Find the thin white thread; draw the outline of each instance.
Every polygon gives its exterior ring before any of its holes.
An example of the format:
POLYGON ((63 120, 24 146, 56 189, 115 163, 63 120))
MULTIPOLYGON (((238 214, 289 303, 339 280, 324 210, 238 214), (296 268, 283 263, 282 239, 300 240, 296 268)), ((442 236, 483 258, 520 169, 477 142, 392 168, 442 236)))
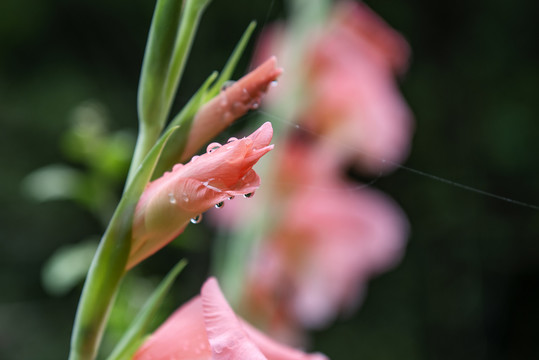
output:
MULTIPOLYGON (((301 185, 303 188, 320 191, 327 192, 339 193, 346 192, 353 192, 370 187, 378 181, 382 177, 379 175, 367 183, 360 184, 355 186, 350 186, 345 188, 339 187, 334 187, 314 185, 303 184, 301 185)), ((295 184, 292 182, 277 181, 279 182, 274 182, 275 184, 284 185, 293 185, 295 184)))
MULTIPOLYGON (((375 156, 358 148, 353 147, 347 144, 335 142, 332 138, 322 135, 310 130, 297 125, 292 122, 262 110, 258 110, 252 114, 258 113, 268 118, 279 121, 285 124, 296 128, 309 134, 320 138, 326 141, 332 142, 337 145, 362 154, 378 161, 392 165, 399 169, 400 169, 449 185, 474 193, 478 194, 516 205, 528 208, 535 210, 539 210, 539 206, 489 192, 467 185, 451 180, 403 165, 393 161, 375 156)), ((361 189, 371 185, 381 177, 379 176, 367 184, 360 185, 361 189)))

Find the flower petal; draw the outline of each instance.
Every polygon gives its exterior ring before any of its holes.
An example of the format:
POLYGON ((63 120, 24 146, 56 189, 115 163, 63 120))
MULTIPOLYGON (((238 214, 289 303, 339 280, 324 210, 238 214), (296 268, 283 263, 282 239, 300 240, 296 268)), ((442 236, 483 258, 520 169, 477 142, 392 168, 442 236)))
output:
POLYGON ((267 360, 257 347, 252 343, 243 329, 238 319, 222 294, 218 284, 215 278, 209 278, 203 286, 201 291, 204 320, 214 360, 267 360))
POLYGON ((202 308, 201 299, 199 295, 181 307, 168 318, 144 343, 138 350, 132 360, 211 360, 211 352, 206 333, 202 316, 202 308))

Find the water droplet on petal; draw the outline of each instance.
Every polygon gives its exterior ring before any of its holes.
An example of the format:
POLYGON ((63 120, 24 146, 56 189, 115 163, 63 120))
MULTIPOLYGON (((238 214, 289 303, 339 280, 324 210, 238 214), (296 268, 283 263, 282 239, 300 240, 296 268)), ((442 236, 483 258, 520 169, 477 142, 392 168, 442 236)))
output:
POLYGON ((255 101, 253 101, 251 105, 250 104, 251 109, 259 109, 257 108, 261 105, 260 104, 256 99, 255 101))
POLYGON ((247 193, 243 195, 245 199, 246 198, 250 198, 254 196, 254 192, 249 192, 251 193, 247 193))
POLYGON ((182 166, 183 168, 183 164, 177 164, 173 166, 172 170, 173 172, 179 170, 182 166))
POLYGON ((228 139, 227 144, 230 143, 231 143, 238 140, 236 137, 232 137, 228 139))
POLYGON ((216 142, 213 142, 208 145, 206 150, 209 154, 210 153, 220 148, 222 145, 216 142))
POLYGON ((228 105, 228 100, 226 94, 227 93, 222 93, 221 96, 220 102, 220 106, 224 108, 228 105))
POLYGON ((278 84, 278 82, 279 81, 275 80, 271 82, 270 85, 272 87, 276 87, 278 84))
POLYGON ((232 114, 230 111, 225 111, 222 115, 222 121, 226 122, 226 123, 232 120, 233 115, 232 114))
POLYGON ((222 208, 224 205, 224 201, 222 201, 220 202, 216 204, 215 203, 215 208, 222 208))
POLYGON ((182 198, 185 203, 188 203, 189 202, 189 198, 187 194, 185 192, 183 195, 182 193, 182 198))
POLYGON ((215 353, 220 354, 223 350, 224 346, 222 344, 218 343, 217 343, 213 346, 213 351, 214 349, 215 353))
POLYGON ((229 200, 233 200, 235 197, 236 196, 231 196, 227 199, 229 200))
POLYGON ((176 203, 176 199, 173 193, 169 193, 168 196, 169 197, 169 201, 171 204, 175 204, 176 203))
POLYGON ((192 157, 191 161, 193 162, 199 158, 199 155, 196 155, 192 157))
POLYGON ((223 85, 222 85, 220 90, 223 91, 230 87, 231 86, 235 84, 235 81, 231 80, 228 80, 224 82, 223 85))
POLYGON ((195 216, 196 217, 191 218, 190 222, 194 224, 197 224, 201 222, 202 220, 202 214, 199 214, 195 216))

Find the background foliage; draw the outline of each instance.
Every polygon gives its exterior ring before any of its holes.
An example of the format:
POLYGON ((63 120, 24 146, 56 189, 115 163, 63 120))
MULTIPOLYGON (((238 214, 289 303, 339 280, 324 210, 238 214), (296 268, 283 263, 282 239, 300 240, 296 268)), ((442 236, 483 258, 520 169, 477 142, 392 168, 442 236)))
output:
MULTIPOLYGON (((0 359, 61 359, 67 356, 70 333, 81 286, 58 296, 45 291, 40 278, 45 261, 62 245, 73 244, 102 233, 103 224, 89 208, 65 199, 39 203, 23 195, 22 179, 35 169, 54 163, 66 163, 86 173, 92 166, 69 156, 62 144, 76 108, 91 101, 103 109, 110 132, 136 132, 136 91, 145 42, 154 5, 150 0, 118 1, 6 0, 0 7, 0 202, 0 359)), ((539 211, 467 191, 402 169, 374 184, 397 199, 408 215, 413 228, 406 256, 400 267, 372 281, 362 309, 331 328, 314 334, 313 347, 335 359, 506 359, 539 357, 536 337, 539 320, 539 211)), ((416 116, 417 128, 412 153, 407 166, 486 191, 539 205, 539 141, 539 95, 538 2, 530 0, 506 1, 493 0, 459 1, 450 3, 414 0, 366 2, 409 40, 413 50, 413 62, 401 88, 416 116)), ((287 15, 282 1, 214 0, 205 14, 178 94, 177 110, 211 71, 220 68, 250 20, 257 19, 260 29, 267 21, 287 15)), ((191 225, 182 240, 138 267, 135 275, 125 283, 113 321, 111 334, 126 321, 152 287, 182 256, 191 261, 179 280, 167 306, 169 311, 197 292, 207 274, 211 228, 191 225)), ((113 192, 121 189, 120 182, 108 180, 105 187, 113 192)), ((245 55, 237 76, 247 69, 249 57, 245 55)))

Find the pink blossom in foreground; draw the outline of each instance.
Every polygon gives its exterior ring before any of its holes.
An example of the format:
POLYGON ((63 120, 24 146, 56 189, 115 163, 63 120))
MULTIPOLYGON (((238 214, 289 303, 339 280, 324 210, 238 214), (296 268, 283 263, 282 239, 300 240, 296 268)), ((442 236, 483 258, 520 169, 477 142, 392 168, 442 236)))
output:
POLYGON ((191 156, 198 151, 198 149, 220 133, 236 119, 247 113, 250 109, 256 109, 260 105, 261 99, 264 94, 268 89, 269 85, 279 77, 283 70, 276 66, 277 62, 276 58, 272 56, 255 69, 228 87, 202 107, 197 113, 192 123, 188 140, 181 158, 181 162, 185 161, 191 156))
POLYGON ((224 297, 215 278, 211 278, 202 286, 201 295, 196 297, 181 307, 147 339, 134 356, 133 360, 261 360, 327 360, 326 356, 319 354, 310 355, 277 343, 255 329, 236 316, 224 297))
POLYGON ((132 267, 164 246, 181 233, 190 220, 217 204, 233 196, 250 193, 257 189, 260 183, 260 178, 252 168, 255 163, 274 146, 270 144, 273 132, 270 122, 264 124, 248 137, 229 142, 222 146, 216 143, 210 144, 207 153, 193 158, 189 163, 176 165, 171 172, 167 172, 160 178, 150 183, 145 190, 136 207, 133 226, 132 243, 127 268, 132 267))
POLYGON ((366 188, 359 189, 343 182, 328 183, 298 190, 288 198, 286 208, 282 209, 281 221, 272 233, 268 234, 259 251, 252 260, 245 300, 246 313, 267 326, 270 332, 291 336, 298 327, 315 328, 326 325, 336 317, 339 312, 349 310, 359 303, 368 280, 373 276, 394 266, 402 258, 408 230, 408 224, 403 213, 395 203, 382 193, 366 188))

